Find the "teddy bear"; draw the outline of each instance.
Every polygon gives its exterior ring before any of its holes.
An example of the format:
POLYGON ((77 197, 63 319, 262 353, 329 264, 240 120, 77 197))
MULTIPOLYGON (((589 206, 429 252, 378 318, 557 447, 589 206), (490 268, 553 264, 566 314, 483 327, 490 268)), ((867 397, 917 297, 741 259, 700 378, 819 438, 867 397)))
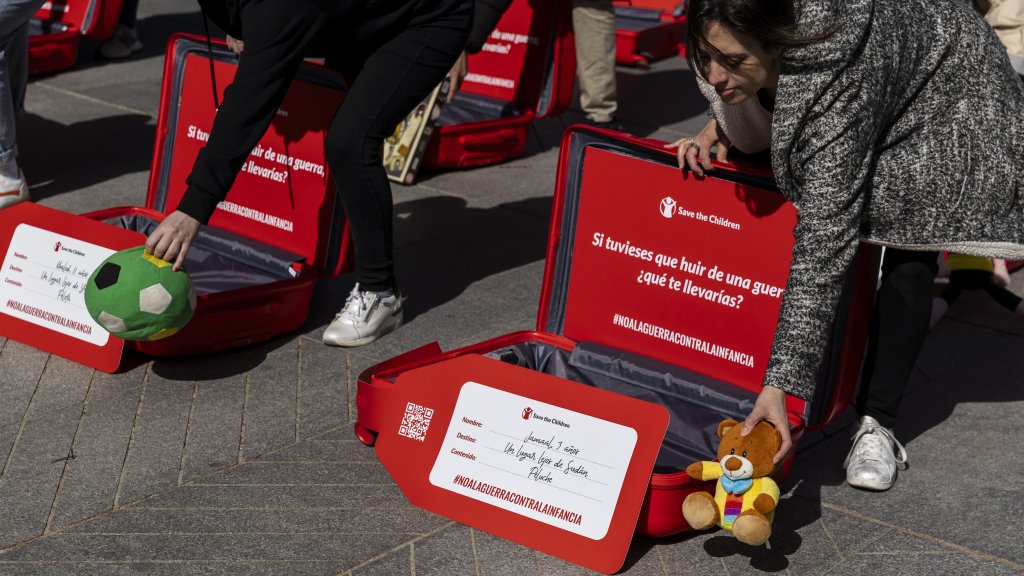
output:
POLYGON ((682 507, 684 517, 691 527, 697 530, 704 530, 716 525, 730 531, 742 542, 755 546, 763 545, 771 535, 771 524, 780 493, 778 486, 769 476, 774 470, 773 458, 780 448, 782 441, 780 433, 768 422, 760 421, 747 436, 741 435, 742 424, 728 418, 719 424, 717 432, 720 442, 717 455, 718 461, 699 461, 688 466, 686 472, 692 479, 702 481, 717 480, 714 497, 701 489, 685 497, 682 507))

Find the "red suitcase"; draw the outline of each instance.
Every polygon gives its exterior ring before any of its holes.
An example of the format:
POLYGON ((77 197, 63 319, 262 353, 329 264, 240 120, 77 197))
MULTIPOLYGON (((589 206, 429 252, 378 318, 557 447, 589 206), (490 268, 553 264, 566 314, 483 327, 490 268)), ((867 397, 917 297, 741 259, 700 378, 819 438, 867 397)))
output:
POLYGON ((79 38, 83 36, 95 39, 105 39, 110 37, 116 29, 120 15, 123 0, 50 0, 44 4, 29 22, 29 75, 35 75, 55 72, 71 68, 76 61, 79 38))
MULTIPOLYGON (((272 124, 250 156, 227 197, 193 243, 185 263, 199 297, 192 321, 176 335, 161 340, 128 342, 127 347, 152 355, 162 356, 206 353, 263 341, 298 328, 307 318, 314 287, 320 279, 339 274, 348 260, 348 227, 324 161, 324 134, 345 93, 341 77, 318 65, 307 62, 299 71, 272 124)), ((215 113, 210 54, 203 38, 175 35, 168 46, 153 162, 145 207, 118 207, 76 216, 27 202, 0 213, 0 250, 16 268, 0 272, 0 301, 0 334, 105 371, 117 370, 125 342, 110 336, 84 312, 84 280, 109 252, 139 245, 183 195, 196 154, 208 138, 215 113), (80 294, 52 294, 48 300, 34 295, 32 270, 46 269, 46 258, 54 259, 56 249, 61 259, 55 266, 68 278, 67 288, 80 294), (32 249, 39 244, 58 247, 46 252, 32 249)), ((218 100, 233 77, 237 58, 220 43, 212 50, 218 100)))
POLYGON ((536 118, 559 114, 567 108, 572 95, 575 70, 575 52, 572 38, 569 2, 514 0, 502 17, 480 52, 468 58, 468 73, 452 103, 443 107, 423 160, 424 166, 436 168, 470 167, 498 163, 521 154, 525 147, 531 123, 536 118))
MULTIPOLYGON (((664 536, 690 530, 680 511, 684 497, 695 490, 713 490, 713 483, 693 482, 684 471, 689 462, 716 459, 716 424, 726 417, 741 419, 748 415, 762 383, 791 259, 796 209, 775 190, 770 172, 748 165, 716 164, 714 174, 702 181, 679 173, 674 153, 664 150, 661 142, 625 137, 615 133, 573 127, 563 136, 543 286, 536 330, 509 334, 445 353, 435 342, 367 369, 358 378, 356 435, 364 444, 373 445, 386 417, 384 410, 397 404, 395 380, 404 374, 470 355, 484 356, 664 405, 672 416, 636 526, 637 535, 664 536)), ((879 248, 864 244, 850 270, 813 401, 788 400, 794 442, 808 429, 823 425, 847 407, 860 371, 880 256, 879 248)), ((780 481, 789 473, 792 457, 775 473, 780 481)))
MULTIPOLYGON (((198 292, 198 306, 191 322, 177 335, 158 341, 129 343, 136 350, 159 356, 205 353, 259 342, 299 328, 308 315, 313 289, 320 279, 340 273, 348 255, 347 225, 324 159, 324 136, 345 91, 341 77, 316 64, 306 63, 300 71, 271 126, 252 153, 229 194, 195 242, 185 262, 198 292)), ((154 156, 145 208, 133 207, 107 209, 84 216, 148 234, 169 210, 173 210, 186 190, 185 181, 212 125, 215 112, 209 55, 204 38, 178 35, 169 41, 154 156)), ((234 73, 238 58, 218 42, 213 51, 219 102, 234 73)))
POLYGON ((678 54, 685 54, 686 24, 686 0, 617 0, 615 4, 616 32, 616 64, 646 68, 653 62, 665 59, 678 54))

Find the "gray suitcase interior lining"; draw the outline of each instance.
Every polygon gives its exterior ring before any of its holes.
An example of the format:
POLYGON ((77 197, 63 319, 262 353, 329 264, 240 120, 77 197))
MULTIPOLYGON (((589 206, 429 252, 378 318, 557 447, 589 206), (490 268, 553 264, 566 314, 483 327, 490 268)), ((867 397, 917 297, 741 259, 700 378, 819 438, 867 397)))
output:
POLYGON ((492 120, 505 117, 518 115, 518 107, 511 102, 481 95, 458 92, 451 103, 444 104, 441 108, 441 114, 436 123, 437 126, 454 125, 492 120))
POLYGON ((715 459, 718 445, 717 426, 725 418, 743 420, 753 407, 756 397, 754 393, 685 369, 638 355, 587 342, 581 343, 571 352, 537 342, 526 342, 491 351, 486 356, 533 370, 665 406, 670 414, 670 423, 656 462, 655 472, 663 473, 680 471, 694 461, 715 459))
MULTIPOLYGON (((191 246, 186 257, 185 268, 189 274, 198 294, 216 293, 272 283, 294 277, 292 263, 303 261, 302 257, 233 233, 204 226, 191 246)), ((149 235, 156 227, 158 222, 142 215, 125 215, 104 221, 105 223, 149 235)))

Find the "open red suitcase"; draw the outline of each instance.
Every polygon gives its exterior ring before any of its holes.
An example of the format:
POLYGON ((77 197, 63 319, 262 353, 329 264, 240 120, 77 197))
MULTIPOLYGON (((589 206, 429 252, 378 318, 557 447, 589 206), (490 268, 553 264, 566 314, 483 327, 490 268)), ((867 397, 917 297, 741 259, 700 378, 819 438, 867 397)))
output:
MULTIPOLYGON (((718 164, 704 181, 678 171, 675 154, 662 148, 662 143, 576 127, 568 129, 562 143, 543 286, 535 331, 516 332, 445 353, 434 343, 373 366, 358 377, 356 437, 372 446, 385 423, 395 419, 385 412, 401 404, 402 378, 475 355, 540 372, 666 406, 671 416, 635 529, 639 535, 666 536, 690 529, 681 515, 681 502, 692 490, 713 490, 713 483, 693 482, 684 470, 693 461, 716 459, 716 424, 728 416, 741 420, 748 414, 761 387, 792 254, 796 209, 777 192, 770 173, 755 166, 718 164)), ((841 412, 850 401, 859 374, 881 250, 864 244, 849 272, 812 403, 790 398, 788 405, 794 442, 810 427, 821 426, 841 412)), ((780 481, 789 472, 792 457, 776 473, 780 481)), ((486 382, 468 374, 457 382, 486 382)))
POLYGON ((575 50, 572 38, 569 2, 556 1, 514 0, 503 15, 480 52, 469 57, 467 75, 453 101, 443 107, 423 160, 425 166, 437 168, 469 167, 497 163, 521 154, 525 148, 530 126, 535 118, 561 114, 567 107, 572 96, 575 68, 575 50))
POLYGON ((116 29, 119 19, 123 0, 48 0, 29 22, 29 75, 50 73, 71 68, 76 61, 79 38, 83 36, 95 39, 105 39, 110 37, 116 29))
MULTIPOLYGON (((348 257, 348 228, 324 160, 324 134, 345 93, 341 77, 316 64, 306 62, 300 70, 272 124, 250 156, 227 197, 193 243, 185 263, 199 297, 193 320, 180 332, 164 340, 126 343, 131 348, 156 356, 205 353, 263 341, 298 328, 307 318, 314 287, 320 279, 340 273, 348 257)), ((204 38, 175 35, 168 46, 152 169, 145 207, 120 207, 74 216, 28 202, 0 213, 0 250, 11 229, 24 222, 114 250, 138 246, 182 197, 195 157, 209 135, 215 113, 210 57, 204 38)), ((107 371, 116 370, 124 342, 114 337, 97 348, 52 336, 53 325, 31 326, 21 320, 5 317, 0 309, 0 332, 29 344, 107 371)), ((218 99, 233 78, 237 58, 221 44, 215 44, 213 53, 218 99)), ((92 322, 86 313, 82 323, 92 322)))
POLYGON ((678 54, 685 54, 686 24, 686 0, 616 0, 615 5, 616 33, 616 62, 621 65, 646 68, 653 62, 668 58, 678 54))

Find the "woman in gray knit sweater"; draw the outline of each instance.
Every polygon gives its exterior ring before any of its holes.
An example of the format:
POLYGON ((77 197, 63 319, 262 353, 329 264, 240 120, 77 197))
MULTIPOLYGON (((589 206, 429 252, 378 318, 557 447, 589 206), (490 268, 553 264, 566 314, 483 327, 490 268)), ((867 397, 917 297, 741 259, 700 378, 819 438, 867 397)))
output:
POLYGON ((712 119, 696 137, 676 142, 680 161, 701 176, 714 146, 723 161, 731 144, 746 153, 770 149, 777 184, 798 210, 792 266, 762 392, 744 424, 748 430, 761 419, 773 422, 785 438, 777 463, 792 449, 784 407, 786 393, 809 400, 845 273, 861 240, 887 247, 857 408, 861 419, 846 465, 849 484, 878 491, 890 488, 906 455, 892 434, 897 408, 927 331, 937 250, 1011 259, 1024 259, 1024 201, 1018 192, 1024 184, 1024 89, 993 32, 967 5, 953 0, 690 0, 688 55, 711 102, 712 119))

